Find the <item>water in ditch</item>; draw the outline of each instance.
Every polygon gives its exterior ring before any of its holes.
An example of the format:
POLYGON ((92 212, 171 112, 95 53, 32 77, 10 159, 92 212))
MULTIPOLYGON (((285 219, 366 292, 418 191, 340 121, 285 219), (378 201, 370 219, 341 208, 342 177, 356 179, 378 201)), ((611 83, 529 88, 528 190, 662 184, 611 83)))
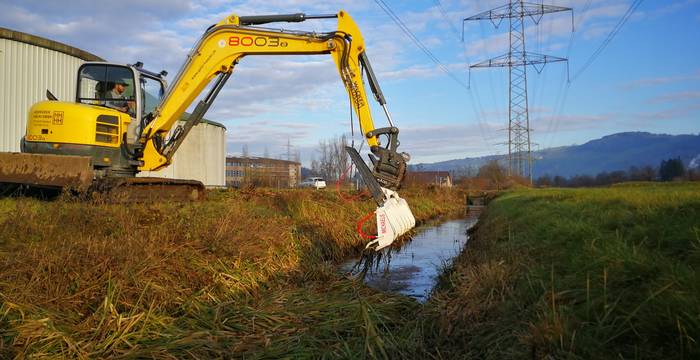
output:
MULTIPOLYGON (((427 225, 419 228, 413 239, 398 250, 392 250, 391 255, 381 260, 378 266, 366 274, 364 281, 369 286, 384 291, 400 293, 412 297, 421 302, 426 301, 437 281, 439 275, 461 251, 468 241, 467 230, 476 224, 478 216, 477 212, 473 211, 465 218, 450 220, 434 225, 427 225)), ((341 265, 341 269, 346 272, 351 270, 359 259, 355 258, 347 261, 341 265)))

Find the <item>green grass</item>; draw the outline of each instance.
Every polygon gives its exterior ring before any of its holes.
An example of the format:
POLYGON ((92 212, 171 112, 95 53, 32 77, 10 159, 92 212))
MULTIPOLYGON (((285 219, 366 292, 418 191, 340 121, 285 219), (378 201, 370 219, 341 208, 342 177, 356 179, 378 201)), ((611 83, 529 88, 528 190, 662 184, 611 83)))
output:
MULTIPOLYGON (((345 203, 333 191, 286 191, 254 190, 213 192, 206 202, 185 204, 166 203, 119 205, 79 202, 68 198, 50 202, 27 199, 0 199, 0 358, 193 358, 383 358, 410 354, 400 333, 419 308, 415 301, 374 291, 337 273, 335 263, 362 249, 364 242, 355 233, 355 222, 373 208, 371 200, 345 203)), ((464 196, 461 192, 429 190, 403 191, 419 222, 462 209, 464 196)))
POLYGON ((443 276, 441 289, 426 308, 420 321, 425 327, 426 348, 441 349, 444 357, 501 358, 550 358, 589 359, 612 358, 668 358, 687 359, 700 358, 700 184, 681 184, 638 184, 597 189, 566 189, 522 190, 505 193, 490 204, 465 252, 460 256, 451 272, 443 276))

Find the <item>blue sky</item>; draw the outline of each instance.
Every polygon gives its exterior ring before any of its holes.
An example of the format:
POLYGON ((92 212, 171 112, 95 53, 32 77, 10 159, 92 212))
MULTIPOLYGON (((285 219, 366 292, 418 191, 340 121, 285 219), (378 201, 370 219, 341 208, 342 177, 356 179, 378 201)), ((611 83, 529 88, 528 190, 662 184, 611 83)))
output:
MULTIPOLYGON (((359 24, 367 41, 368 53, 388 101, 389 108, 401 132, 402 150, 411 153, 413 163, 506 153, 508 110, 508 74, 506 69, 473 69, 469 89, 464 88, 468 78, 467 65, 506 53, 508 44, 506 22, 496 29, 488 22, 467 23, 464 42, 460 41, 461 19, 503 4, 507 1, 406 1, 384 0, 408 27, 459 81, 447 76, 399 28, 373 0, 338 1, 282 0, 225 1, 221 0, 11 1, 0 0, 0 26, 62 41, 116 62, 129 63, 142 60, 150 70, 168 69, 171 80, 192 45, 207 27, 232 12, 242 15, 302 12, 310 14, 347 10, 359 24)), ((565 63, 548 64, 540 75, 530 67, 528 74, 531 124, 535 149, 586 142, 591 139, 621 131, 645 131, 675 134, 700 132, 700 41, 700 0, 658 1, 646 0, 592 65, 569 83, 565 63)), ((227 125, 228 153, 238 154, 245 143, 253 155, 285 156, 288 138, 307 165, 319 141, 350 132, 349 102, 330 57, 275 56, 244 59, 206 117, 227 125)), ((633 0, 544 0, 545 4, 574 7, 576 31, 572 37, 569 13, 547 15, 539 25, 527 21, 527 50, 570 58, 569 69, 572 79, 629 7, 633 0)), ((322 20, 278 27, 323 31, 333 30, 335 20, 322 20)), ((382 127, 386 120, 375 105, 375 124, 382 127)))

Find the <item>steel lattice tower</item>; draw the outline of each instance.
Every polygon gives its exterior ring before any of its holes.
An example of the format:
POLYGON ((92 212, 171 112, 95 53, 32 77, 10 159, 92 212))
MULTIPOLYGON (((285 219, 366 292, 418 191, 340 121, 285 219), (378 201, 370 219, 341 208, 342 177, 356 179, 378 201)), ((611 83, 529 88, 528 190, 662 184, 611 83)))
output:
POLYGON ((544 14, 566 11, 572 11, 572 31, 573 29, 573 12, 571 8, 525 2, 521 0, 511 0, 510 3, 478 14, 464 19, 462 23, 473 20, 490 20, 496 28, 505 18, 509 19, 509 38, 510 48, 508 53, 494 58, 471 65, 470 68, 497 67, 509 67, 509 108, 508 149, 509 175, 517 175, 527 177, 532 181, 532 164, 529 114, 528 109, 527 65, 533 65, 539 73, 546 63, 554 62, 567 61, 567 59, 558 57, 528 52, 526 50, 525 23, 524 19, 529 16, 537 26, 544 14))

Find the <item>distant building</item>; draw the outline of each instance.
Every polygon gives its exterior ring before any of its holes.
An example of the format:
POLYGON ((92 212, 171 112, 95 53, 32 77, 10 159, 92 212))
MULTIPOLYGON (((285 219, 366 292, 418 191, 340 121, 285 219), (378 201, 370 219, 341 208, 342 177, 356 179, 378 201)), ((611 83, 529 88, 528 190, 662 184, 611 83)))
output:
POLYGON ((404 181, 405 185, 433 185, 441 187, 453 187, 452 179, 448 171, 414 171, 412 172, 408 172, 404 181))
POLYGON ((230 187, 239 187, 246 183, 251 183, 260 186, 264 186, 280 188, 289 188, 296 187, 300 181, 301 177, 301 164, 298 162, 266 158, 254 157, 226 157, 226 185, 230 187))

